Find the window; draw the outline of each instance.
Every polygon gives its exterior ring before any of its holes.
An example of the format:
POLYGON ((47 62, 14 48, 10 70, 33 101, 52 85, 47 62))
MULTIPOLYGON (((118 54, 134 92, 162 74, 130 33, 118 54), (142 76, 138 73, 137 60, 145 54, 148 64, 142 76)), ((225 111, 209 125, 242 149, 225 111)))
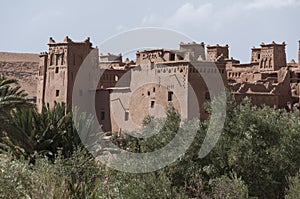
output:
POLYGON ((151 108, 154 108, 155 104, 155 101, 151 101, 151 108))
POLYGON ((60 92, 59 90, 56 90, 56 97, 58 97, 60 92))
POLYGON ((151 62, 151 70, 154 69, 154 62, 151 62))
POLYGON ((59 67, 55 67, 55 73, 58 73, 59 71, 59 67))
POLYGON ((206 100, 210 100, 210 95, 208 91, 206 91, 205 94, 205 98, 206 100))
POLYGON ((169 103, 171 101, 173 101, 173 91, 169 91, 168 94, 168 99, 169 103))
POLYGON ((56 55, 56 61, 55 65, 58 65, 59 60, 60 56, 58 55, 56 55))
POLYGON ((64 53, 62 53, 61 56, 61 65, 64 65, 64 53))
POLYGON ((125 121, 128 121, 129 119, 129 112, 127 111, 125 111, 125 121))
POLYGON ((105 112, 103 111, 101 111, 100 116, 100 120, 105 120, 105 112))
POLYGON ((150 96, 150 91, 147 92, 148 96, 150 96))
POLYGON ((175 55, 176 54, 172 53, 170 55, 170 61, 175 61, 175 55))
POLYGON ((153 92, 157 91, 156 90, 154 86, 153 88, 153 92))
POLYGON ((260 59, 260 54, 259 55, 258 53, 257 58, 260 59))
POLYGON ((50 65, 53 65, 54 59, 54 55, 52 53, 50 56, 50 65))

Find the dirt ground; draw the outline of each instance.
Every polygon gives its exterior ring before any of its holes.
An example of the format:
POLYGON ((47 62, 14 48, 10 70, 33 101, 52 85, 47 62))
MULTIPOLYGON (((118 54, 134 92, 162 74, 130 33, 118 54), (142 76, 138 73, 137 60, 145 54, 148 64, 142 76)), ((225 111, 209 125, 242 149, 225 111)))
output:
POLYGON ((36 96, 37 84, 37 77, 39 61, 39 56, 38 54, 16 53, 0 52, 0 75, 3 75, 9 78, 13 78, 18 80, 22 88, 23 89, 27 92, 29 97, 33 97, 36 96))

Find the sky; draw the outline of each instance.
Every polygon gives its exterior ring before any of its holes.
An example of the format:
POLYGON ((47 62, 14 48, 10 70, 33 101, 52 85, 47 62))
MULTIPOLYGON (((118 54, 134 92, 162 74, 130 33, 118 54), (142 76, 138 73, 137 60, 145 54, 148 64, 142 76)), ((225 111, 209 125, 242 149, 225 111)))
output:
POLYGON ((116 34, 138 28, 149 27, 156 27, 169 29, 180 32, 192 38, 197 42, 203 42, 209 45, 230 45, 230 56, 245 62, 249 62, 251 49, 254 46, 258 47, 262 42, 267 43, 274 41, 278 43, 287 42, 287 60, 298 59, 298 42, 300 38, 300 0, 192 0, 187 1, 177 0, 168 1, 156 0, 147 1, 135 0, 122 1, 112 0, 108 1, 98 0, 88 0, 84 1, 72 0, 63 0, 40 1, 28 0, 24 1, 11 0, 9 1, 0 1, 0 52, 17 52, 38 53, 47 50, 49 37, 53 37, 57 41, 62 41, 67 35, 75 41, 83 41, 86 37, 90 37, 92 42, 96 45, 116 34))

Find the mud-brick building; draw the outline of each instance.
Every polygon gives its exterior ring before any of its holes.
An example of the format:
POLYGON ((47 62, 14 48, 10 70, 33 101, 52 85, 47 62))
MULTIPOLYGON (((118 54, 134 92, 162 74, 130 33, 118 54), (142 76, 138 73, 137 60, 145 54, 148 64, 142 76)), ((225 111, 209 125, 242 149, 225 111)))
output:
MULTIPOLYGON (((239 60, 229 57, 229 45, 224 45, 207 46, 203 43, 179 43, 179 49, 156 49, 137 51, 135 60, 123 59, 122 55, 100 54, 93 63, 100 71, 96 94, 95 104, 98 120, 104 131, 134 130, 140 127, 144 118, 149 115, 157 117, 164 117, 167 106, 172 105, 178 110, 184 120, 195 118, 206 119, 208 115, 204 108, 204 104, 213 98, 216 90, 222 87, 230 88, 239 102, 245 97, 249 97, 255 105, 265 104, 273 107, 290 109, 294 107, 299 107, 300 57, 298 63, 293 60, 287 64, 285 49, 286 43, 278 44, 274 42, 267 44, 262 43, 259 48, 252 47, 251 62, 241 64, 239 60)), ((37 105, 40 109, 42 101, 53 105, 54 101, 66 102, 70 109, 72 102, 72 91, 77 72, 85 57, 94 49, 89 39, 82 42, 74 42, 67 36, 63 42, 55 42, 51 37, 49 43, 49 51, 40 54, 40 64, 39 68, 37 105)))
POLYGON ((246 64, 234 63, 231 65, 227 65, 227 78, 231 89, 235 94, 237 101, 241 101, 246 96, 250 98, 253 104, 258 105, 266 104, 273 107, 282 108, 286 108, 295 102, 292 100, 290 84, 291 82, 290 78, 292 71, 288 67, 286 59, 285 47, 286 43, 278 44, 274 42, 267 44, 262 43, 259 48, 252 47, 251 62, 246 64))
POLYGON ((38 77, 37 99, 37 103, 38 109, 41 109, 42 103, 43 102, 49 103, 51 107, 55 101, 58 102, 66 102, 69 108, 71 104, 73 85, 75 80, 76 74, 79 68, 86 56, 90 53, 93 48, 89 38, 82 42, 73 42, 70 38, 66 37, 63 42, 55 42, 51 37, 49 40, 49 51, 40 54, 40 59, 38 77))

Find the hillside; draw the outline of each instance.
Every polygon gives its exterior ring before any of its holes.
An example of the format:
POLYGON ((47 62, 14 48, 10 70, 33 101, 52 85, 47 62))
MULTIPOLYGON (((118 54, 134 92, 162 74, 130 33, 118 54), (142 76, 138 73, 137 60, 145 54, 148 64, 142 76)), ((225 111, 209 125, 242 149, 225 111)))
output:
POLYGON ((14 78, 18 80, 22 88, 23 89, 27 92, 30 97, 35 96, 36 96, 37 81, 37 77, 36 76, 38 72, 39 59, 39 55, 38 54, 16 53, 0 52, 0 74, 5 76, 9 78, 14 78))

